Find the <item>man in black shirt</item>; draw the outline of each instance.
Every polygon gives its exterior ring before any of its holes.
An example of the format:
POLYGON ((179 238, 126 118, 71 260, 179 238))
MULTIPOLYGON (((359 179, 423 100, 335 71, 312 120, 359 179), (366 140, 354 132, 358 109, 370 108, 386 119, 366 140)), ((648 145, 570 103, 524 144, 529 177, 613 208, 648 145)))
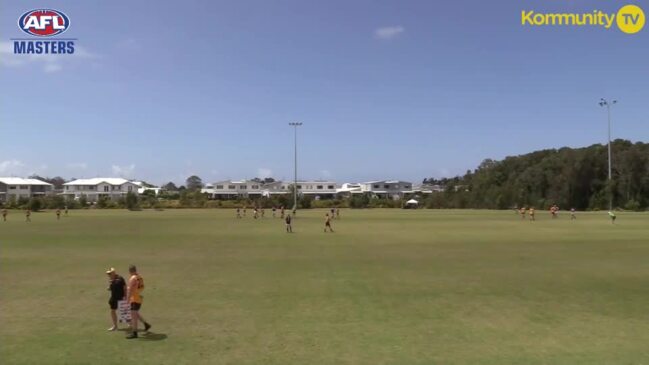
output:
POLYGON ((123 277, 117 274, 114 268, 111 268, 105 272, 109 278, 109 286, 107 290, 109 290, 111 294, 109 301, 108 301, 110 308, 111 317, 113 325, 108 331, 115 331, 117 328, 117 317, 116 310, 118 307, 118 300, 126 300, 126 283, 123 277))
POLYGON ((288 233, 292 233, 292 222, 291 224, 292 219, 290 214, 288 214, 285 219, 286 225, 286 232, 288 233))

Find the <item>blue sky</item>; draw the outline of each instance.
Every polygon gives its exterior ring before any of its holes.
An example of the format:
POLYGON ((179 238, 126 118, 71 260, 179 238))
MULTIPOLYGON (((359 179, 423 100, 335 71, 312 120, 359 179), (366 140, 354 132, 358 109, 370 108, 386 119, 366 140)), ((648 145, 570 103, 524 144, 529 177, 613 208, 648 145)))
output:
MULTIPOLYGON (((598 28, 527 28, 520 25, 521 10, 568 12, 616 11, 627 2, 577 1, 190 1, 3 1, 0 6, 0 175, 25 175, 33 172, 48 176, 87 177, 119 175, 158 183, 181 182, 192 173, 208 181, 270 176, 281 179, 293 178, 293 132, 287 122, 299 121, 300 178, 330 178, 341 182, 388 178, 419 181, 425 177, 451 176, 476 167, 484 158, 499 158, 545 148, 585 146, 606 141, 606 112, 596 104, 601 96, 620 100, 613 110, 613 137, 649 142, 649 27, 634 35, 598 28), (25 36, 17 26, 17 18, 27 10, 46 7, 66 12, 72 23, 65 36, 78 38, 76 55, 37 57, 11 55, 10 38, 25 36)), ((649 2, 635 2, 648 12, 649 2)))

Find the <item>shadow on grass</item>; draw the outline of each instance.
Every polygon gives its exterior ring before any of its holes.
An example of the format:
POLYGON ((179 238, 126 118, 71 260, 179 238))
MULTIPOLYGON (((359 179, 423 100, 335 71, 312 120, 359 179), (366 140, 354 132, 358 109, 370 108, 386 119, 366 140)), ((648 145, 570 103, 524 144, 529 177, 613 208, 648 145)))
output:
POLYGON ((139 339, 149 341, 159 341, 167 339, 167 335, 163 333, 159 333, 149 332, 145 334, 144 334, 139 337, 139 339))

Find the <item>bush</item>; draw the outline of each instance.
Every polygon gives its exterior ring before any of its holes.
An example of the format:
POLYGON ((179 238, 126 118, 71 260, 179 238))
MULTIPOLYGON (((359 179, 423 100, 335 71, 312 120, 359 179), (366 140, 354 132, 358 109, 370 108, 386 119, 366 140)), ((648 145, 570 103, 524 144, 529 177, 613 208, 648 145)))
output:
POLYGON ((78 200, 78 202, 81 208, 87 208, 88 204, 87 199, 85 195, 81 195, 78 200))
POLYGON ((370 200, 368 195, 366 194, 361 194, 359 195, 353 195, 350 200, 349 203, 349 207, 352 208, 366 208, 369 206, 370 200))
POLYGON ((39 198, 31 198, 27 204, 27 208, 32 211, 36 212, 38 211, 43 207, 43 203, 41 199, 39 198))
POLYGON ((19 197, 16 203, 18 209, 19 208, 23 209, 28 207, 28 203, 31 201, 29 199, 24 197, 19 197))
POLYGON ((641 205, 639 202, 633 199, 631 199, 625 204, 624 209, 634 211, 640 211, 641 205))
POLYGON ((312 205, 313 199, 314 198, 309 195, 304 195, 300 197, 299 196, 298 202, 299 208, 302 209, 310 209, 312 205))
POLYGON ((128 192, 125 199, 125 207, 130 210, 135 210, 139 209, 138 198, 136 194, 132 192, 128 192))

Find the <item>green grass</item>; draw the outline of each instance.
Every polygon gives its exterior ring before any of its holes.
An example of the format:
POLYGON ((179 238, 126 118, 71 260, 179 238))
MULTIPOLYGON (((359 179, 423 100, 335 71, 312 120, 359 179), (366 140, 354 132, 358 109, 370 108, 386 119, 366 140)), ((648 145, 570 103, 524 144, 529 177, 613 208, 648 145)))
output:
POLYGON ((566 213, 552 221, 546 212, 538 212, 538 222, 521 221, 513 211, 409 211, 395 210, 343 210, 341 221, 334 221, 335 234, 322 233, 324 210, 303 211, 295 222, 295 234, 286 234, 280 219, 265 218, 236 220, 233 210, 101 211, 72 211, 58 222, 52 212, 35 213, 29 225, 20 212, 10 212, 9 222, 0 224, 0 363, 5 364, 401 364, 648 364, 649 360, 649 214, 619 213, 617 225, 611 225, 605 213, 580 213, 577 221, 570 221, 566 213), (105 269, 113 265, 125 276, 128 263, 136 263, 147 284, 142 314, 153 324, 152 335, 135 341, 124 340, 124 332, 106 333, 109 322, 105 269))

